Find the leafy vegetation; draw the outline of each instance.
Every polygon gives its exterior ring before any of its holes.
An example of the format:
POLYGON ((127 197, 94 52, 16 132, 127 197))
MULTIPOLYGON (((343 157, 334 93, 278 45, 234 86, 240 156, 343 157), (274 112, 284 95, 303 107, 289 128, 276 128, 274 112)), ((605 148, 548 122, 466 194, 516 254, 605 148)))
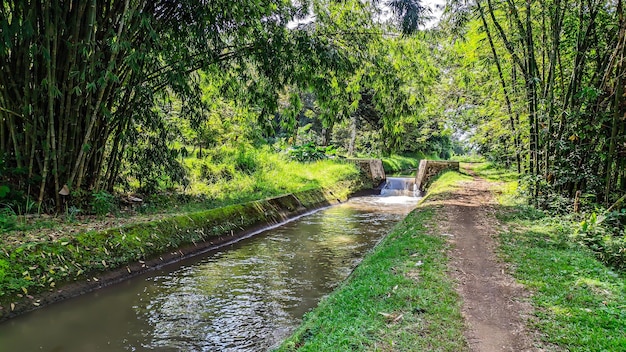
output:
POLYGON ((332 146, 328 146, 324 147, 316 146, 312 143, 308 143, 303 145, 297 146, 293 146, 289 151, 289 156, 293 159, 302 162, 307 162, 325 159, 330 155, 336 154, 336 149, 332 146))
MULTIPOLYGON (((16 231, 30 228, 26 221, 32 213, 64 215, 65 222, 78 223, 85 214, 116 214, 124 197, 142 198, 137 212, 190 212, 308 189, 320 189, 358 176, 354 167, 328 158, 385 156, 385 169, 391 172, 414 168, 422 156, 464 159, 479 155, 494 163, 478 165, 473 170, 488 179, 503 181, 500 198, 521 215, 501 215, 531 230, 502 235, 508 259, 529 266, 517 274, 540 292, 536 300, 551 316, 541 328, 566 331, 553 341, 569 348, 585 350, 587 341, 602 343, 593 331, 573 336, 574 325, 624 328, 612 319, 620 317, 619 281, 589 258, 591 254, 618 270, 626 268, 626 118, 625 82, 626 24, 622 0, 448 1, 442 22, 434 29, 422 29, 429 10, 415 0, 198 1, 34 1, 10 0, 0 4, 0 228, 5 254, 0 261, 0 280, 6 280, 15 260, 28 258, 11 277, 10 292, 28 292, 70 277, 70 265, 59 262, 81 237, 64 237, 62 242, 34 240, 25 235, 15 248, 16 231), (566 309, 550 300, 573 287, 566 309), (540 291, 549 275, 556 275, 554 291, 540 291), (578 269, 563 268, 565 259, 575 262, 578 269), (545 267, 544 279, 530 269, 545 267), (559 265, 548 263, 551 251, 559 265), (534 207, 517 204, 523 198, 534 207), (602 318, 591 318, 586 309, 602 318)), ((353 348, 378 346, 393 335, 375 313, 367 318, 386 333, 359 330, 353 348)), ((108 246, 102 252, 89 252, 74 269, 109 267, 108 246)), ((427 197, 437 201, 459 178, 449 172, 441 176, 427 197)), ((141 242, 117 263, 141 257, 149 238, 139 237, 141 242)), ((290 346, 294 349, 319 334, 308 329, 290 346)), ((614 349, 623 340, 606 340, 606 349, 614 349)), ((84 241, 108 241, 92 233, 84 241)))
POLYGON ((626 192, 625 151, 626 123, 623 117, 626 110, 623 79, 626 30, 622 1, 598 1, 594 2, 550 0, 533 2, 519 1, 498 2, 490 0, 450 1, 443 26, 449 34, 444 65, 450 68, 448 77, 436 90, 442 109, 446 109, 460 136, 471 143, 474 149, 491 160, 507 166, 515 165, 529 194, 528 200, 538 207, 547 208, 554 203, 576 198, 577 191, 608 207, 626 192))
POLYGON ((292 1, 243 2, 185 0, 181 1, 48 1, 35 12, 31 1, 13 0, 0 5, 0 68, 0 177, 2 197, 12 206, 29 202, 38 205, 29 211, 61 213, 72 205, 86 212, 95 195, 124 190, 148 194, 170 189, 185 192, 196 169, 185 164, 192 154, 203 161, 199 168, 207 181, 234 178, 236 173, 253 173, 258 166, 245 151, 266 146, 283 150, 320 146, 350 154, 416 150, 429 145, 430 131, 437 131, 442 146, 447 140, 443 125, 431 124, 424 130, 418 129, 426 120, 418 114, 428 83, 436 79, 437 71, 430 63, 429 48, 418 38, 396 36, 399 28, 408 31, 424 19, 414 14, 427 10, 408 1, 387 3, 397 16, 391 24, 378 21, 382 1, 292 1), (230 157, 233 149, 237 158, 233 168, 222 168, 216 159, 230 157))

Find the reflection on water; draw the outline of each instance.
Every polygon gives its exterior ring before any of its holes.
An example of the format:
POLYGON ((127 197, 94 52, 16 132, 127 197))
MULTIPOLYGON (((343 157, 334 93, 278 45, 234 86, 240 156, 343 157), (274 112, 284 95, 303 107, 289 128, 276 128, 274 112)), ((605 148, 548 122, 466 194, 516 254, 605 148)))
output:
POLYGON ((340 205, 320 211, 217 251, 114 286, 42 309, 0 324, 0 351, 264 351, 275 345, 285 338, 299 322, 304 313, 314 307, 322 296, 328 293, 352 271, 366 251, 373 247, 393 225, 414 207, 417 199, 410 197, 360 197, 340 205))

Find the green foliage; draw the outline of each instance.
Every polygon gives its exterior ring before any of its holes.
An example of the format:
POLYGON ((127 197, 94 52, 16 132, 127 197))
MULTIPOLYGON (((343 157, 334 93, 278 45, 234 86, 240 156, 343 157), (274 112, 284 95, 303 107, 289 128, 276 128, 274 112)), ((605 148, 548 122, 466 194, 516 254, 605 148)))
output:
POLYGON ((5 207, 0 209, 0 231, 3 232, 12 230, 16 228, 17 224, 17 217, 14 211, 11 208, 5 207))
POLYGON ((116 208, 115 197, 109 193, 105 191, 100 191, 92 194, 91 207, 94 214, 99 215, 105 215, 115 210, 116 208))
POLYGON ((626 210, 616 211, 603 215, 599 215, 594 212, 581 222, 574 235, 573 239, 585 245, 594 252, 601 261, 620 270, 626 270, 626 236, 624 223, 626 223, 626 210))
POLYGON ((328 155, 333 155, 336 153, 336 149, 332 146, 317 146, 312 143, 308 143, 303 145, 291 147, 288 151, 289 157, 296 161, 303 162, 309 162, 321 160, 328 158, 328 155))
POLYGON ((623 77, 626 67, 615 60, 601 60, 605 57, 615 57, 621 52, 624 20, 620 5, 616 11, 615 2, 603 0, 590 4, 577 0, 567 4, 559 1, 541 1, 530 7, 523 1, 497 2, 493 1, 451 2, 442 27, 450 29, 447 41, 437 37, 438 45, 445 46, 442 63, 446 77, 431 91, 448 118, 448 124, 457 131, 456 137, 489 160, 507 166, 515 165, 518 171, 529 175, 521 180, 532 203, 553 213, 571 212, 573 199, 578 191, 596 196, 596 201, 609 205, 626 191, 626 173, 624 153, 626 100, 623 77))
POLYGON ((10 191, 10 190, 9 186, 5 185, 0 185, 0 199, 5 198, 8 194, 10 191))
POLYGON ((77 221, 77 217, 82 211, 82 209, 74 205, 72 205, 66 207, 65 216, 66 221, 70 223, 73 223, 77 221))

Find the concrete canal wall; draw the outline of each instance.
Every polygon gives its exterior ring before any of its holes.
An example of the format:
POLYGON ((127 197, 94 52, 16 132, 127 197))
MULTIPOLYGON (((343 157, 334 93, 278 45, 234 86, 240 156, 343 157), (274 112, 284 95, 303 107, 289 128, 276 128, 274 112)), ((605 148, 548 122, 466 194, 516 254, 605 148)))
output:
POLYGON ((419 191, 425 191, 432 179, 440 173, 444 171, 449 170, 459 171, 459 162, 453 161, 443 161, 425 160, 425 159, 420 161, 419 168, 415 179, 415 183, 419 191))

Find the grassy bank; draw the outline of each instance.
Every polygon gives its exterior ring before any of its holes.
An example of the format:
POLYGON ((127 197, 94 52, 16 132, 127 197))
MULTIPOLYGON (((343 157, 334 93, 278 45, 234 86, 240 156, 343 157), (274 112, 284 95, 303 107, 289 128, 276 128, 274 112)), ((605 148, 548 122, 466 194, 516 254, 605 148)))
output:
MULTIPOLYGON (((282 189, 301 189, 292 196, 242 203, 176 215, 163 216, 151 221, 132 222, 121 227, 71 233, 58 233, 54 236, 47 236, 37 232, 16 232, 4 234, 1 238, 0 275, 0 318, 17 309, 25 310, 28 306, 39 305, 36 294, 57 291, 64 284, 97 280, 100 275, 122 267, 130 272, 129 263, 140 263, 167 253, 174 252, 184 246, 191 246, 217 238, 230 236, 245 229, 265 223, 272 223, 282 220, 286 213, 300 212, 310 208, 347 198, 349 194, 370 186, 353 165, 323 162, 309 164, 309 171, 300 175, 303 181, 298 184, 287 180, 288 186, 275 187, 275 193, 282 189), (326 165, 343 171, 326 173, 326 165), (320 182, 311 182, 310 175, 319 178, 320 182), (333 176, 321 182, 324 175, 333 176)), ((277 175, 273 182, 278 183, 284 181, 277 175)), ((252 193, 249 197, 257 195, 252 193)))
POLYGON ((499 236, 501 257, 510 263, 513 276, 533 292, 532 301, 535 308, 535 316, 532 320, 534 327, 540 331, 545 342, 569 351, 626 351, 626 274, 608 266, 598 260, 596 254, 578 240, 577 234, 582 216, 559 216, 546 214, 524 205, 524 201, 516 193, 516 182, 509 172, 484 164, 474 169, 483 177, 500 182, 494 185, 500 195, 500 207, 497 215, 506 229, 499 236))
POLYGON ((539 220, 534 219, 522 211, 507 212, 509 229, 515 229, 501 233, 501 252, 504 259, 512 264, 514 276, 534 293, 532 299, 536 312, 535 327, 541 331, 546 341, 559 346, 569 351, 626 351, 626 280, 623 273, 612 270, 597 260, 592 252, 569 239, 573 231, 570 225, 556 219, 547 218, 539 220))
MULTIPOLYGON (((432 234, 432 227, 428 226, 436 212, 436 206, 422 204, 393 229, 391 233, 366 257, 344 284, 322 301, 316 309, 306 315, 303 323, 293 335, 280 347, 277 351, 433 351, 457 351, 468 350, 463 334, 463 322, 460 312, 460 304, 452 281, 447 275, 446 239, 432 234)), ((444 192, 462 178, 458 173, 447 173, 434 184, 439 187, 437 192, 444 192)))
POLYGON ((420 152, 416 152, 418 153, 407 155, 391 155, 391 156, 382 158, 383 165, 384 171, 389 175, 402 175, 415 176, 416 171, 419 167, 419 164, 422 159, 439 160, 438 156, 428 155, 420 152))

